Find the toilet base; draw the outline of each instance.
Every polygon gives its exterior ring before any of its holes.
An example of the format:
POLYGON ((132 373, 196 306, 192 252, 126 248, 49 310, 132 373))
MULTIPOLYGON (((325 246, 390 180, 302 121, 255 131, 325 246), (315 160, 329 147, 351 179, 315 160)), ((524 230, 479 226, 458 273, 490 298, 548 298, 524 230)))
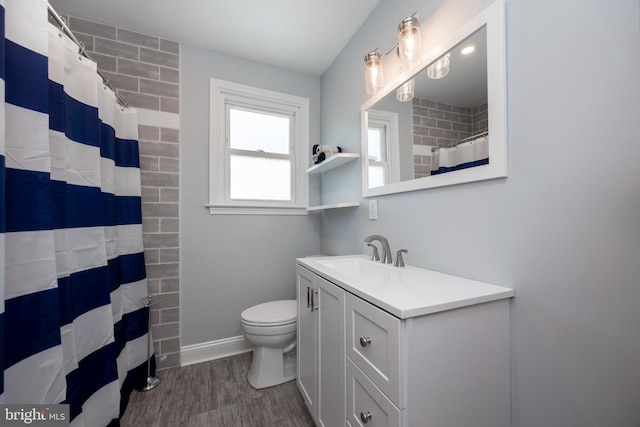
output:
POLYGON ((263 347, 257 347, 254 352, 252 361, 248 376, 249 384, 256 389, 260 389, 277 385, 296 379, 296 355, 295 351, 285 354, 282 353, 282 349, 263 347))

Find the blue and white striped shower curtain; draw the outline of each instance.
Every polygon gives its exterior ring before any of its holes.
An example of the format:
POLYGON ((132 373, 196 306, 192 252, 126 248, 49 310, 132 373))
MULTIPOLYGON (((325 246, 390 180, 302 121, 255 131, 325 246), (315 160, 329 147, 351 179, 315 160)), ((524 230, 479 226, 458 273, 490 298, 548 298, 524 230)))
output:
POLYGON ((140 177, 136 112, 117 106, 113 92, 104 87, 93 62, 79 56, 77 46, 48 22, 46 0, 0 0, 0 195, 0 366, 0 403, 40 404, 65 403, 70 405, 71 425, 91 427, 116 425, 133 387, 146 379, 148 326, 147 287, 142 241, 140 177))
POLYGON ((432 175, 440 174, 473 167, 489 164, 489 155, 488 136, 484 136, 460 144, 454 147, 442 148, 434 151, 432 162, 432 175))

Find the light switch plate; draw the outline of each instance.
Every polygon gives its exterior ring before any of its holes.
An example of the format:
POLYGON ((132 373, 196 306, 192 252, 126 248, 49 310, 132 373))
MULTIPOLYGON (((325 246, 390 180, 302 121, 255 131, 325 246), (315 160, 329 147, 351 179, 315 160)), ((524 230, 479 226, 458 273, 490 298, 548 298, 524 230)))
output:
POLYGON ((378 201, 376 200, 369 200, 369 219, 372 220, 376 220, 378 217, 378 201))

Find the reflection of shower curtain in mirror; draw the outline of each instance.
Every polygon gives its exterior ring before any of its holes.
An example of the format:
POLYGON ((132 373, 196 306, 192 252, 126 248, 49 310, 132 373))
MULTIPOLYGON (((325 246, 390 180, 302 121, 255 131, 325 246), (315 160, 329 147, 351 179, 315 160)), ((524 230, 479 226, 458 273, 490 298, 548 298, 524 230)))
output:
POLYGON ((136 111, 117 106, 114 93, 104 87, 93 62, 79 55, 77 45, 48 22, 47 2, 40 0, 0 0, 0 189, 0 365, 0 404, 70 404, 71 426, 98 427, 116 423, 134 386, 146 379, 147 337, 147 285, 142 241, 140 176, 136 111))
POLYGON ((432 156, 433 162, 432 171, 432 175, 439 174, 482 165, 489 164, 489 155, 488 136, 484 136, 473 140, 464 142, 454 147, 441 148, 434 151, 432 156))

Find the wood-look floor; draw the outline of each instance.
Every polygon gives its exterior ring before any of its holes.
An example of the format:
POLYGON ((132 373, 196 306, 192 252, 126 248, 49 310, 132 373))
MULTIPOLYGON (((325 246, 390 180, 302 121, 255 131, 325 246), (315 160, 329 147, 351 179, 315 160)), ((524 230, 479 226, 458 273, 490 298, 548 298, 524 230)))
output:
POLYGON ((239 355, 184 367, 167 369, 157 372, 162 382, 157 388, 147 392, 133 392, 129 403, 121 422, 121 427, 209 427, 297 427, 314 426, 294 381, 276 386, 258 390, 253 389, 248 383, 247 376, 253 353, 244 353, 239 355))

